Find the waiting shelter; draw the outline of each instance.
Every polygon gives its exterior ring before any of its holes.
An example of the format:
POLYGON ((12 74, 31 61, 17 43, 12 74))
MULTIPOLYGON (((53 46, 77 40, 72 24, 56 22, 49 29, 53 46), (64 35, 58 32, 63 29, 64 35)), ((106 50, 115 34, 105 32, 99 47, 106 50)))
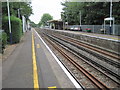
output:
POLYGON ((63 22, 60 18, 60 20, 50 20, 46 22, 49 23, 50 30, 51 29, 63 29, 63 22))
POLYGON ((109 18, 105 18, 104 21, 104 32, 105 34, 105 29, 106 21, 110 21, 110 33, 111 31, 114 36, 115 32, 115 27, 114 23, 115 21, 114 17, 107 17, 109 18), (111 23, 112 20, 112 25, 111 23), (111 27, 112 27, 112 28, 111 29, 111 27))

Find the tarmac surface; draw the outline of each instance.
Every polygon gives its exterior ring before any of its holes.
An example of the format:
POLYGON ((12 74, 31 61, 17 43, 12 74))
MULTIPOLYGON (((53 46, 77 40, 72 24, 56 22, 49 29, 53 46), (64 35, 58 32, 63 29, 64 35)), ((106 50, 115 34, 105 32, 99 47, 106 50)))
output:
POLYGON ((68 77, 58 63, 53 56, 46 47, 38 36, 36 32, 35 32, 33 28, 31 31, 26 32, 24 37, 22 41, 17 46, 10 56, 3 62, 2 67, 2 87, 5 88, 75 88, 75 86, 73 82, 68 77))

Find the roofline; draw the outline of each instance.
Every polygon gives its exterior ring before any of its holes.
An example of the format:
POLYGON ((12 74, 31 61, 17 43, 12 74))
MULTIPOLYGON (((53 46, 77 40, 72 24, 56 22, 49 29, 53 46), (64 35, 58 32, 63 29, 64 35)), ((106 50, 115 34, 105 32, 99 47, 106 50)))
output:
POLYGON ((48 23, 53 22, 62 22, 62 20, 51 20, 47 21, 48 23))

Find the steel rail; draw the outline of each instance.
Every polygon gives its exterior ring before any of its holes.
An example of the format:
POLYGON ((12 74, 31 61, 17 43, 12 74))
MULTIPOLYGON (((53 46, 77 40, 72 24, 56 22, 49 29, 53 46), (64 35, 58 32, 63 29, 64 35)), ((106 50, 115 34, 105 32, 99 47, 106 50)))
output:
MULTIPOLYGON (((113 81, 119 85, 120 85, 120 82, 113 79, 113 78, 110 77, 110 76, 106 74, 104 71, 98 69, 98 68, 95 67, 94 65, 91 64, 92 64, 85 60, 83 57, 79 57, 79 56, 77 56, 79 58, 91 66, 92 67, 100 72, 105 75, 106 77, 110 78, 113 81)), ((70 50, 66 50, 69 51, 70 53, 72 53, 70 50)), ((44 35, 50 36, 44 33, 44 35)), ((64 48, 63 46, 62 48, 64 48)), ((74 53, 73 53, 74 54, 74 53)), ((75 55, 76 56, 76 55, 75 55)))
POLYGON ((73 60, 73 59, 60 49, 59 48, 59 47, 54 44, 49 40, 45 37, 44 37, 54 48, 58 51, 68 60, 69 60, 70 64, 71 63, 79 70, 91 81, 100 89, 107 90, 109 90, 109 86, 108 88, 106 85, 96 78, 94 77, 96 76, 94 76, 86 70, 73 60))
POLYGON ((55 37, 64 41, 72 44, 73 45, 77 46, 79 48, 80 45, 80 49, 83 50, 83 49, 89 53, 95 56, 96 57, 97 55, 97 58, 101 59, 110 64, 118 68, 120 67, 120 63, 117 61, 115 61, 105 56, 102 56, 98 54, 99 52, 96 53, 95 50, 93 50, 89 48, 87 48, 79 44, 79 42, 75 42, 70 39, 70 40, 66 38, 62 37, 61 38, 58 34, 57 36, 55 35, 50 35, 54 37, 55 37), (90 50, 87 50, 88 49, 90 50))
MULTIPOLYGON (((57 36, 62 36, 66 38, 67 38, 67 40, 71 41, 77 44, 87 48, 91 49, 100 53, 106 55, 115 59, 119 60, 120 57, 119 56, 106 51, 100 50, 102 49, 94 48, 93 46, 89 46, 80 42, 78 42, 78 40, 73 39, 69 37, 67 37, 63 35, 58 35, 57 33, 57 36)), ((54 34, 54 36, 55 36, 55 35, 54 34)))

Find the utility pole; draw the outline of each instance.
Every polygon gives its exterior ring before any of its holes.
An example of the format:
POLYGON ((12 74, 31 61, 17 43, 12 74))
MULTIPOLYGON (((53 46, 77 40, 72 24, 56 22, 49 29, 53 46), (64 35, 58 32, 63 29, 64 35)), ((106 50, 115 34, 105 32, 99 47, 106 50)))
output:
POLYGON ((10 39, 10 44, 12 44, 12 37, 11 26, 10 15, 9 2, 8 0, 7 0, 7 4, 8 14, 9 23, 9 27, 10 39))

